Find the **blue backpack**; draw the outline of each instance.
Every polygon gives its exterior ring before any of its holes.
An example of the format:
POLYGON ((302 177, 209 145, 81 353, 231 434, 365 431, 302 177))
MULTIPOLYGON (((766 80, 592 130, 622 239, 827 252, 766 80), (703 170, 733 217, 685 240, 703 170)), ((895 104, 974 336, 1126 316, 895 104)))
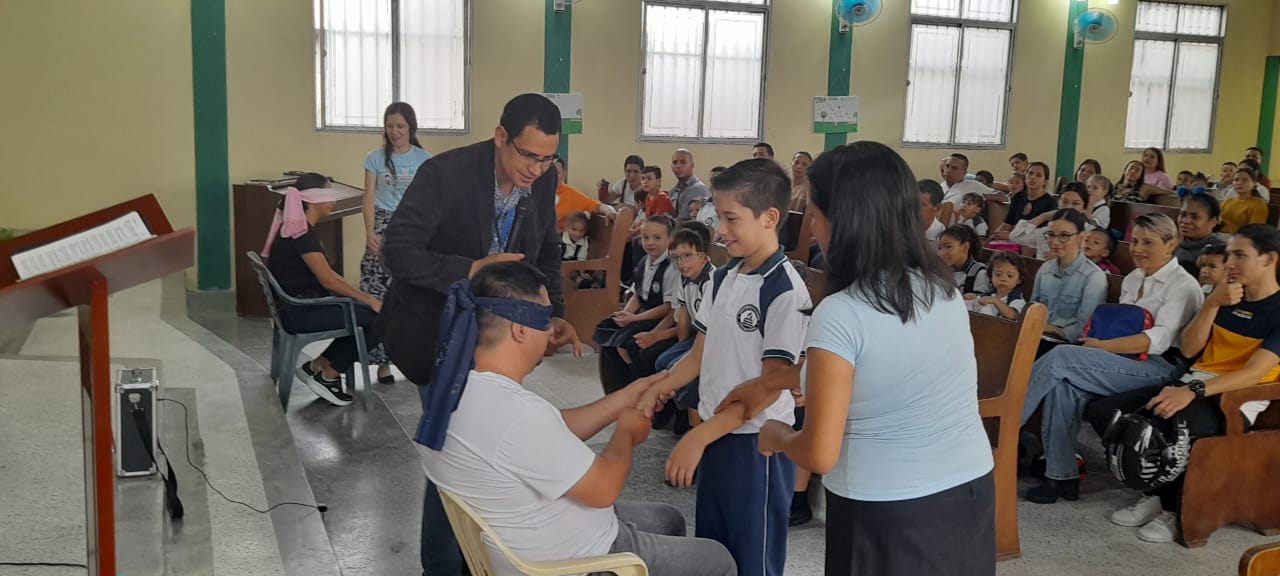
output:
MULTIPOLYGON (((1096 308, 1090 319, 1086 324, 1084 330, 1084 336, 1101 340, 1106 340, 1136 335, 1152 327, 1154 323, 1153 315, 1147 310, 1139 306, 1131 304, 1102 304, 1096 308)), ((1122 355, 1139 361, 1147 359, 1147 353, 1122 355)))

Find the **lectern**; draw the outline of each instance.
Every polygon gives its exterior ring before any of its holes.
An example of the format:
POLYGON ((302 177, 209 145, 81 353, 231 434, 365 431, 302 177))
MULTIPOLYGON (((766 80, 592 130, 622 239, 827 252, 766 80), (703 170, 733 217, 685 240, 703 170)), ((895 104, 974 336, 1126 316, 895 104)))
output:
POLYGON ((174 231, 155 197, 147 195, 0 243, 0 317, 6 321, 26 323, 73 306, 78 307, 80 372, 83 396, 87 553, 90 576, 115 576, 114 501, 114 477, 112 453, 111 385, 108 316, 108 295, 185 269, 193 264, 195 232, 191 228, 174 231), (108 223, 136 211, 152 236, 143 242, 38 276, 21 279, 12 260, 14 256, 108 223))

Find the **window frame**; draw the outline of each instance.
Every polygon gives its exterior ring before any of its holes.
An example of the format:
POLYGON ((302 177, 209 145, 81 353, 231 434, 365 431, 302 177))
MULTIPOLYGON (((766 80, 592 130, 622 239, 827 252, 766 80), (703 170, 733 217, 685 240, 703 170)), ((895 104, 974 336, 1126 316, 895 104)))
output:
MULTIPOLYGON (((326 124, 325 111, 325 55, 324 43, 326 30, 317 24, 323 22, 323 0, 312 0, 313 42, 315 69, 313 77, 316 109, 314 131, 337 133, 382 133, 386 129, 382 126, 331 126, 326 124)), ((457 0, 463 3, 463 40, 464 44, 463 71, 463 124, 461 128, 419 128, 416 134, 437 135, 469 135, 471 131, 471 94, 473 51, 473 0, 457 0)), ((401 44, 400 40, 403 33, 401 25, 401 3, 409 0, 389 0, 391 14, 391 52, 392 100, 387 103, 402 101, 400 92, 401 44)))
MULTIPOLYGON (((759 5, 742 2, 729 2, 714 0, 641 0, 640 69, 638 87, 637 142, 658 143, 726 144, 738 145, 764 140, 769 57, 773 2, 776 0, 765 0, 759 5), (645 92, 647 49, 647 8, 651 5, 684 8, 700 8, 707 12, 714 10, 759 13, 764 16, 761 60, 760 103, 756 120, 757 134, 748 138, 736 138, 689 136, 645 135, 644 128, 646 99, 645 92)), ((696 131, 702 134, 705 110, 707 53, 710 18, 704 15, 701 63, 701 78, 698 101, 698 117, 696 131)))
MULTIPOLYGON (((909 40, 907 53, 908 59, 904 96, 904 112, 901 130, 901 146, 905 148, 967 150, 1000 150, 1008 148, 1009 113, 1011 106, 1018 24, 1022 0, 1013 0, 1010 22, 968 19, 962 17, 953 17, 909 14, 907 34, 909 40), (947 26, 960 28, 959 55, 955 72, 955 85, 950 132, 948 143, 915 142, 907 140, 905 111, 910 88, 910 58, 915 25, 947 26), (1000 142, 993 144, 956 143, 957 113, 960 91, 961 64, 964 59, 964 40, 965 28, 979 28, 1009 30, 1008 63, 1006 75, 1000 142)), ((963 16, 964 4, 970 0, 961 0, 960 12, 963 16)))
MULTIPOLYGON (((1139 0, 1138 4, 1170 4, 1178 6, 1179 11, 1185 6, 1211 7, 1221 11, 1221 36, 1204 36, 1189 34, 1138 31, 1135 23, 1132 52, 1136 55, 1136 45, 1139 40, 1163 42, 1174 42, 1174 51, 1172 61, 1164 131, 1160 149, 1165 152, 1188 153, 1212 153, 1216 132, 1216 124, 1221 94, 1220 89, 1223 55, 1229 22, 1228 6, 1215 4, 1199 4, 1176 2, 1165 0, 1139 0), (1218 46, 1213 89, 1212 108, 1210 116, 1207 148, 1168 148, 1173 121, 1173 99, 1178 84, 1177 69, 1183 42, 1216 44, 1218 46)), ((1148 147, 1129 147, 1128 142, 1127 122, 1122 149, 1127 153, 1140 153, 1148 147)), ((1131 87, 1126 102, 1126 119, 1129 102, 1133 95, 1131 87)), ((1130 79, 1133 74, 1133 64, 1131 58, 1130 71, 1130 79)))

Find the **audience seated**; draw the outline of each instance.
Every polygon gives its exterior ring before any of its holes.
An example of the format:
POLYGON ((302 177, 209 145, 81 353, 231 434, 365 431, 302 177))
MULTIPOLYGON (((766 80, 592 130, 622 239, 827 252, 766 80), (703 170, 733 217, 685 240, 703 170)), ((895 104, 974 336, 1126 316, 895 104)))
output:
MULTIPOLYGON (((631 467, 634 447, 648 438, 649 421, 634 407, 649 384, 641 380, 586 406, 562 410, 522 386, 524 378, 541 362, 551 332, 528 309, 541 307, 549 325, 550 305, 544 277, 529 264, 516 262, 491 264, 478 271, 464 292, 475 299, 474 369, 461 377, 466 390, 456 401, 456 410, 446 405, 442 438, 418 438, 431 449, 423 452, 427 474, 434 483, 460 497, 477 512, 517 557, 529 561, 556 561, 623 552, 637 553, 653 574, 736 575, 732 556, 715 540, 685 537, 686 523, 681 513, 669 504, 618 501, 631 467), (613 422, 614 435, 599 455, 584 443, 613 422)), ((499 563, 500 573, 512 573, 502 554, 490 550, 490 557, 499 563)), ((457 309, 446 312, 446 318, 467 313, 457 309)), ((426 410, 430 417, 434 406, 428 403, 426 410)))
POLYGON ((1235 171, 1238 165, 1234 162, 1228 161, 1222 164, 1220 168, 1219 179, 1215 186, 1218 189, 1222 189, 1231 186, 1233 183, 1234 170, 1235 171))
POLYGON ((1021 220, 1032 219, 1044 213, 1053 211, 1057 201, 1047 192, 1047 184, 1050 172, 1048 165, 1042 162, 1033 162, 1028 164, 1024 176, 1025 191, 1013 193, 1010 199, 1010 206, 1005 220, 992 235, 993 239, 1008 240, 1015 225, 1021 220))
POLYGON ((1203 292, 1207 295, 1211 293, 1216 285, 1227 282, 1226 253, 1226 243, 1206 246, 1197 260, 1199 271, 1198 279, 1202 287, 1203 292))
POLYGON ((1199 270, 1196 262, 1201 253, 1209 246, 1224 245, 1225 241, 1215 233, 1221 223, 1221 208, 1219 202, 1210 194, 1193 194, 1184 197, 1178 219, 1179 229, 1182 239, 1175 253, 1180 265, 1194 276, 1199 276, 1199 270))
POLYGON ((637 206, 635 195, 640 191, 641 185, 640 179, 641 171, 645 165, 643 158, 637 155, 628 155, 624 161, 624 176, 611 184, 606 179, 602 179, 599 184, 601 200, 616 207, 623 205, 637 206))
POLYGON ((1149 147, 1144 150, 1141 157, 1141 162, 1144 168, 1143 183, 1143 196, 1148 199, 1155 196, 1174 194, 1174 186, 1166 171, 1163 151, 1159 148, 1149 147))
POLYGON ((981 240, 973 230, 967 226, 955 225, 944 230, 938 240, 938 252, 943 262, 954 271, 955 282, 961 293, 967 297, 988 292, 992 288, 987 266, 975 258, 982 248, 981 240))
POLYGON ((808 168, 812 165, 813 159, 809 152, 800 151, 793 155, 791 166, 791 175, 792 179, 791 198, 788 211, 804 213, 807 208, 809 197, 809 186, 807 174, 808 168))
POLYGON ((946 227, 939 219, 942 201, 944 194, 941 186, 936 180, 925 179, 918 182, 919 189, 920 213, 921 222, 924 223, 926 240, 937 250, 938 246, 938 238, 946 227))
MULTIPOLYGON (((1048 259, 1049 248, 1046 236, 1046 225, 1055 212, 1046 212, 1034 218, 1019 221, 1009 235, 1009 239, 1024 247, 1023 254, 1043 259, 1048 259)), ((1068 182, 1057 201, 1058 210, 1073 210, 1086 217, 1085 231, 1092 230, 1092 225, 1088 220, 1086 197, 1083 184, 1075 182, 1068 182)))
MULTIPOLYGON (((1087 407, 1086 416, 1095 430, 1103 434, 1116 413, 1128 413, 1147 408, 1157 417, 1185 422, 1192 439, 1220 435, 1226 431, 1226 418, 1243 418, 1248 426, 1267 406, 1267 402, 1249 402, 1240 407, 1241 414, 1223 414, 1215 397, 1226 392, 1277 380, 1280 375, 1280 287, 1277 283, 1277 261, 1280 257, 1280 235, 1275 228, 1263 225, 1250 225, 1242 228, 1231 238, 1226 249, 1228 270, 1227 282, 1218 284, 1181 335, 1181 350, 1184 355, 1199 358, 1185 375, 1170 379, 1167 385, 1157 385, 1094 401, 1087 407)), ((1182 482, 1180 478, 1144 495, 1134 504, 1111 514, 1111 522, 1121 526, 1141 527, 1136 536, 1147 542, 1172 542, 1178 534, 1178 511, 1182 493, 1182 482)), ((1270 498, 1270 494, 1257 494, 1257 498, 1270 498)))
MULTIPOLYGON (((709 228, 711 234, 711 238, 714 242, 719 240, 719 235, 717 231, 720 223, 714 204, 713 198, 709 197, 702 204, 695 219, 709 228)), ((724 166, 716 166, 711 169, 710 174, 710 178, 714 179, 715 176, 728 169, 724 166)))
POLYGON ((1002 317, 1009 320, 1017 320, 1026 304, 1021 286, 1023 281, 1021 268, 1011 253, 1005 252, 996 252, 989 257, 986 263, 991 279, 991 289, 981 295, 965 294, 966 306, 970 310, 993 316, 1002 317))
POLYGON ((1111 179, 1101 174, 1096 174, 1089 177, 1085 182, 1088 195, 1087 200, 1090 223, 1093 227, 1105 230, 1110 226, 1111 215, 1110 210, 1110 199, 1113 192, 1111 179))
POLYGON ((1234 233, 1242 227, 1249 224, 1266 224, 1268 213, 1269 194, 1264 188, 1259 192, 1258 174, 1254 169, 1242 166, 1235 171, 1231 192, 1235 195, 1226 195, 1221 207, 1222 215, 1222 232, 1229 234, 1234 233))
POLYGON ((691 210, 691 206, 694 202, 705 203, 710 197, 707 187, 694 173, 695 166, 693 154, 689 150, 681 148, 676 150, 672 158, 672 172, 677 181, 669 192, 671 200, 675 205, 678 221, 686 221, 691 219, 697 214, 691 210))
POLYGON ((1060 497, 1075 501, 1079 494, 1078 471, 1075 454, 1075 441, 1079 427, 1078 416, 1090 400, 1153 386, 1173 377, 1180 364, 1177 353, 1169 353, 1171 361, 1162 356, 1177 346, 1177 339, 1183 328, 1201 307, 1203 296, 1197 280, 1179 265, 1173 253, 1178 241, 1177 227, 1169 217, 1159 214, 1145 214, 1134 222, 1133 256, 1138 268, 1124 278, 1119 304, 1141 307, 1152 317, 1151 326, 1131 335, 1101 339, 1086 334, 1079 345, 1058 345, 1036 361, 1031 374, 1022 414, 1024 426, 1037 410, 1042 410, 1040 435, 1046 462, 1044 483, 1026 493, 1028 501, 1053 504, 1060 497))
POLYGON ((559 227, 563 230, 565 218, 571 213, 578 212, 598 213, 610 218, 616 217, 616 210, 610 205, 591 198, 567 184, 567 171, 563 160, 557 157, 554 162, 559 182, 556 191, 556 216, 559 227))
MULTIPOLYGON (((662 190, 662 172, 660 167, 651 165, 644 168, 641 177, 644 218, 646 219, 661 215, 675 216, 676 210, 667 192, 662 190)), ((638 230, 644 223, 643 219, 633 223, 633 227, 638 230)))
POLYGON ((1107 258, 1116 250, 1117 240, 1104 229, 1094 229, 1086 232, 1083 245, 1084 255, 1105 273, 1119 275, 1123 272, 1107 258))
MULTIPOLYGON (((671 252, 682 278, 682 285, 673 310, 675 324, 672 330, 677 341, 658 356, 654 366, 658 370, 668 370, 692 348, 694 332, 693 322, 701 305, 704 289, 716 269, 706 251, 709 245, 710 231, 696 222, 682 224, 673 237, 671 252)), ((684 411, 687 417, 682 418, 676 415, 674 432, 681 436, 688 426, 701 423, 697 413, 698 399, 698 383, 696 379, 678 391, 673 399, 675 408, 684 411)), ((655 422, 660 417, 655 413, 655 422)))
POLYGON ((1115 195, 1116 200, 1128 202, 1145 202, 1148 196, 1144 189, 1146 168, 1141 161, 1135 160, 1127 163, 1120 179, 1116 184, 1115 195))
POLYGON ((1045 304, 1049 312, 1048 322, 1045 329, 1046 335, 1054 342, 1076 343, 1080 340, 1085 324, 1097 306, 1105 302, 1107 287, 1105 274, 1081 254, 1082 236, 1086 226, 1084 216, 1076 210, 1058 210, 1052 216, 1046 232, 1051 259, 1041 266, 1036 276, 1030 301, 1045 304))
POLYGON ((983 216, 985 208, 985 196, 977 193, 966 193, 953 219, 953 223, 969 227, 981 238, 986 238, 989 228, 983 216))
POLYGON ((1255 146, 1251 146, 1245 149, 1245 160, 1250 161, 1255 171, 1259 173, 1259 182, 1268 190, 1271 186, 1271 181, 1264 173, 1263 175, 1261 168, 1264 164, 1264 151, 1260 148, 1255 146))
POLYGON ((752 146, 752 151, 751 158, 758 158, 775 159, 774 147, 766 142, 758 142, 752 146))
MULTIPOLYGON (((356 322, 363 328, 366 350, 378 347, 380 339, 375 326, 381 303, 378 299, 353 287, 329 265, 323 246, 314 231, 314 225, 332 211, 334 204, 334 191, 328 188, 329 179, 317 173, 302 174, 281 200, 262 255, 267 258, 269 270, 284 292, 295 298, 347 297, 356 300, 356 322)), ((353 398, 344 388, 341 376, 359 359, 355 336, 334 339, 318 357, 301 365, 296 373, 312 392, 335 406, 348 406, 353 398)), ((291 333, 318 332, 343 328, 347 322, 344 309, 338 306, 317 306, 295 307, 281 301, 277 303, 284 329, 291 333)))
POLYGON ((984 195, 992 191, 976 180, 965 179, 969 168, 969 159, 962 153, 953 153, 943 159, 940 168, 941 184, 944 194, 943 202, 946 206, 940 205, 939 219, 943 222, 951 222, 952 212, 958 210, 966 194, 973 193, 984 195))

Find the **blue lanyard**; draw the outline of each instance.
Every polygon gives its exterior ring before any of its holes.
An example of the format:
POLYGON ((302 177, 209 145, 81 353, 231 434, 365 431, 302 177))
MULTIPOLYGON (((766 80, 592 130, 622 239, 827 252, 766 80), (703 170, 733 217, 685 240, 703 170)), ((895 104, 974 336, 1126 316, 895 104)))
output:
POLYGON ((504 211, 503 216, 503 220, 500 227, 498 227, 498 251, 505 251, 507 246, 510 232, 513 226, 514 218, 518 208, 518 202, 517 205, 511 207, 504 211))

